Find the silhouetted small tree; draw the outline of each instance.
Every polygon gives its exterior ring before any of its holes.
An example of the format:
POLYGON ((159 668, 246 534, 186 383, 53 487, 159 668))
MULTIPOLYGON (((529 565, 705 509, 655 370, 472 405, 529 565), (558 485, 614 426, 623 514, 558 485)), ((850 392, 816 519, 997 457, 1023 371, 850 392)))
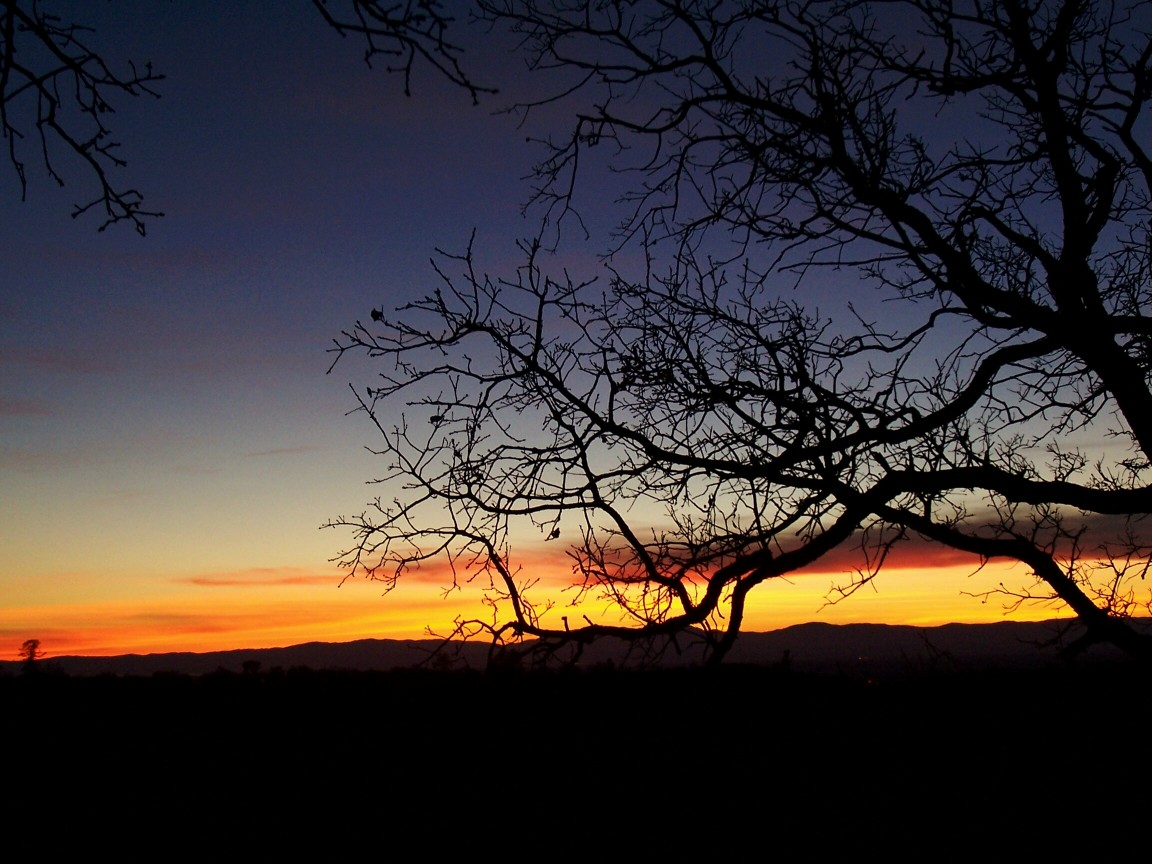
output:
POLYGON ((525 243, 517 271, 494 277, 480 271, 473 247, 437 261, 434 290, 398 311, 379 310, 337 339, 336 355, 362 351, 386 364, 377 381, 355 389, 359 407, 378 429, 390 493, 361 515, 332 520, 355 533, 342 564, 390 586, 413 566, 443 558, 460 578, 487 580, 492 620, 460 622, 459 633, 485 633, 498 642, 584 642, 607 633, 641 640, 690 628, 705 630, 721 657, 739 633, 749 592, 849 545, 860 566, 831 596, 847 595, 873 580, 896 545, 918 538, 987 559, 1017 559, 1036 575, 1035 586, 991 586, 1011 602, 1061 603, 1074 609, 1089 635, 1148 659, 1151 643, 1127 624, 1130 614, 1147 610, 1152 441, 1152 157, 1147 150, 1152 92, 1152 15, 1145 3, 1076 1, 708 2, 568 3, 482 0, 477 7, 491 25, 511 27, 544 95, 516 108, 570 117, 570 126, 548 136, 533 195, 546 230, 525 243), (602 597, 616 604, 622 623, 549 619, 554 597, 535 598, 532 575, 519 571, 514 542, 532 534, 567 542, 578 598, 602 597), (581 274, 550 255, 572 235, 585 244, 582 200, 618 194, 619 219, 604 265, 581 274))
POLYGON ((22 669, 25 674, 32 674, 36 672, 38 668, 38 661, 42 658, 43 654, 40 640, 36 639, 28 639, 23 642, 18 655, 22 663, 22 669))

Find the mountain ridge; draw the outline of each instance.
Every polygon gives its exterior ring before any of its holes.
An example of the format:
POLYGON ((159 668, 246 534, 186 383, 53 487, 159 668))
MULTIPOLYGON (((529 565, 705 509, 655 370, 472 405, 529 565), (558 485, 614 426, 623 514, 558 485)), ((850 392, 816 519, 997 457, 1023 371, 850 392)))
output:
MULTIPOLYGON (((987 624, 950 624, 922 627, 913 625, 804 623, 770 631, 740 634, 726 663, 786 667, 796 671, 859 677, 927 674, 932 672, 1014 668, 1035 668, 1068 664, 1061 651, 1083 634, 1083 627, 1068 619, 1033 622, 998 622, 987 624)), ((424 666, 436 668, 485 668, 489 645, 481 642, 448 642, 436 639, 364 639, 347 642, 310 642, 275 648, 89 656, 67 655, 43 658, 44 667, 74 676, 112 675, 197 674, 295 668, 352 671, 387 671, 424 666)), ((586 648, 577 665, 585 667, 636 665, 640 656, 622 640, 604 639, 586 648)), ((661 667, 698 665, 703 657, 703 642, 685 639, 649 660, 661 667)), ((1124 656, 1111 646, 1093 646, 1078 662, 1118 661, 1124 656)), ((21 666, 20 661, 0 661, 0 674, 14 674, 21 666)), ((1136 625, 1152 634, 1152 619, 1133 619, 1136 625)))

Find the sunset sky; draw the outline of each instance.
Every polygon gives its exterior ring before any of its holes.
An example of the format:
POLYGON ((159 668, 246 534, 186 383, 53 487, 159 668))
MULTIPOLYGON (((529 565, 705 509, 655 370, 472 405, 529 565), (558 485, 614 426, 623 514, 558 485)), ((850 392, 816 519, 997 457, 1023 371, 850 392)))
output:
MULTIPOLYGON (((70 219, 72 205, 90 193, 89 178, 70 163, 59 164, 68 186, 57 189, 30 150, 25 203, 12 166, 0 160, 0 653, 12 660, 24 639, 39 638, 48 656, 264 647, 369 637, 408 638, 447 631, 456 613, 475 610, 476 597, 464 592, 442 597, 443 575, 427 570, 384 597, 379 583, 350 579, 332 562, 351 537, 319 526, 339 514, 356 513, 381 490, 364 485, 382 469, 369 452, 373 430, 355 407, 347 383, 368 381, 369 366, 350 363, 327 375, 332 339, 376 306, 396 307, 430 289, 433 248, 462 249, 473 229, 483 266, 499 271, 518 260, 515 241, 534 229, 520 211, 529 191, 524 176, 537 154, 514 117, 499 113, 503 94, 472 105, 467 94, 418 69, 409 99, 399 78, 365 66, 360 42, 329 31, 309 2, 136 2, 50 4, 96 28, 89 41, 115 62, 151 60, 166 77, 157 87, 163 98, 120 101, 110 122, 128 165, 116 177, 142 191, 146 204, 165 213, 142 238, 127 224, 98 232, 95 218, 70 219)), ((871 587, 832 608, 824 605, 829 588, 851 565, 843 559, 759 591, 747 629, 765 630, 812 620, 931 624, 1001 620, 1003 603, 964 595, 1028 576, 994 564, 975 576, 976 562, 925 550, 906 554, 871 587)), ((507 90, 522 78, 520 60, 489 38, 471 45, 478 76, 507 90)), ((570 573, 562 546, 524 538, 523 562, 559 586, 570 573)), ((1031 607, 1018 617, 1054 617, 1060 610, 1031 607)))

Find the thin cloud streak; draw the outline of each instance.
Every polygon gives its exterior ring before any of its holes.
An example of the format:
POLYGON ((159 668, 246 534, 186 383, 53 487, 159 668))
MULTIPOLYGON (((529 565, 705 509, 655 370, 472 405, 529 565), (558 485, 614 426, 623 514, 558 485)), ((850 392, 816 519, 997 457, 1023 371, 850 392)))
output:
POLYGON ((40 417, 53 416, 57 414, 56 409, 48 403, 38 399, 30 398, 10 398, 0 397, 0 416, 11 417, 31 416, 40 417))
POLYGON ((109 360, 95 359, 91 356, 85 355, 69 347, 62 347, 54 350, 40 350, 28 351, 9 349, 0 349, 0 365, 24 369, 31 368, 56 374, 75 375, 90 375, 107 374, 116 370, 115 364, 109 360))
POLYGON ((196 576, 174 580, 178 583, 215 588, 270 588, 286 586, 316 585, 335 586, 339 580, 331 575, 254 575, 252 576, 196 576))
POLYGON ((301 446, 276 448, 267 450, 250 452, 243 454, 247 458, 258 458, 284 456, 301 455, 316 452, 321 448, 310 445, 299 445, 301 446))

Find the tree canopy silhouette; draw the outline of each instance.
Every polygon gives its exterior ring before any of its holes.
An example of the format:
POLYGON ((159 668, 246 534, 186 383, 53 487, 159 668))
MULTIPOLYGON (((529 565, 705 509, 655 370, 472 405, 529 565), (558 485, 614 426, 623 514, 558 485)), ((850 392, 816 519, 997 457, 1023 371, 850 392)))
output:
POLYGON ((546 231, 522 244, 524 262, 513 274, 480 273, 472 249, 436 260, 435 287, 421 300, 348 330, 335 343, 336 358, 362 351, 384 365, 377 382, 353 391, 378 431, 393 496, 331 524, 355 531, 343 565, 390 587, 409 569, 438 558, 450 562, 457 579, 485 579, 493 617, 458 621, 458 631, 545 650, 610 634, 643 640, 691 629, 704 632, 720 658, 739 633, 749 592, 845 546, 857 547, 861 566, 835 591, 845 595, 874 579, 897 544, 922 539, 971 554, 974 562, 1015 558, 1035 574, 1035 584, 990 586, 1009 603, 1066 603, 1086 626, 1086 642, 1110 641, 1147 660, 1150 644, 1127 620, 1147 608, 1152 446, 1149 99, 1152 94, 1152 14, 1139 2, 712 2, 482 2, 489 23, 510 27, 547 94, 516 109, 567 111, 568 129, 551 137, 533 176, 546 231), (516 559, 528 531, 568 543, 578 598, 607 597, 623 615, 618 623, 560 618, 516 559), (610 171, 623 214, 601 267, 576 276, 552 254, 581 224, 583 190, 596 194, 597 170, 610 171))

